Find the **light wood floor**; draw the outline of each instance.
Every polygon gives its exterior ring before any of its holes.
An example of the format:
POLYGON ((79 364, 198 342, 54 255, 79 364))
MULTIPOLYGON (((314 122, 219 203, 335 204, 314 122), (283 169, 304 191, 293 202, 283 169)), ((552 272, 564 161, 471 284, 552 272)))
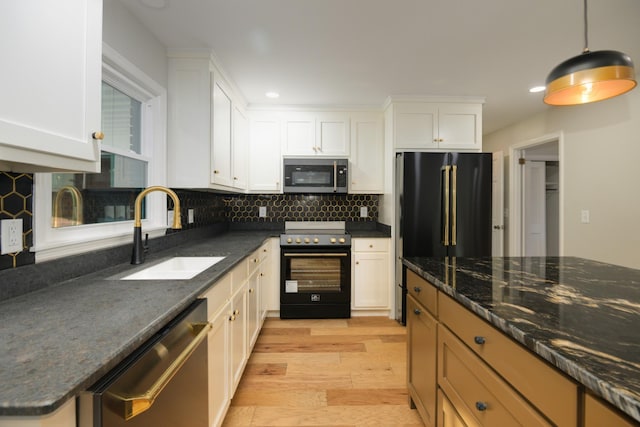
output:
POLYGON ((295 320, 267 319, 253 351, 222 427, 249 426, 340 426, 345 427, 368 426, 423 426, 416 410, 409 409, 406 387, 406 329, 393 320, 382 317, 358 317, 350 319, 295 320))

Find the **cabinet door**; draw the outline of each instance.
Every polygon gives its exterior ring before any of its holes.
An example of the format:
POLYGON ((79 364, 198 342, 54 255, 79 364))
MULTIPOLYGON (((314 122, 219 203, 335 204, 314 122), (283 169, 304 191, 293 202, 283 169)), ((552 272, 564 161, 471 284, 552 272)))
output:
POLYGON ((252 116, 250 122, 249 163, 249 192, 280 192, 280 187, 282 162, 280 150, 281 145, 280 138, 280 120, 275 117, 252 116))
POLYGON ((231 396, 234 393, 241 377, 245 365, 247 354, 247 341, 246 337, 247 325, 247 313, 246 284, 232 298, 230 310, 231 312, 228 318, 230 322, 230 382, 231 386, 230 390, 231 396))
POLYGON ((631 427, 638 424, 629 419, 626 415, 621 414, 618 410, 613 409, 610 405, 606 404, 598 398, 597 398, 586 392, 585 397, 584 412, 585 410, 584 421, 584 427, 600 427, 604 426, 611 427, 631 427))
POLYGON ((232 162, 231 150, 232 148, 231 131, 232 121, 232 103, 227 91, 219 81, 214 81, 212 95, 212 158, 211 163, 213 168, 211 180, 212 183, 225 186, 233 186, 232 171, 231 172, 232 162))
POLYGON ((316 136, 315 123, 315 118, 313 114, 307 113, 298 113, 296 114, 288 114, 283 123, 284 132, 283 154, 288 155, 313 155, 317 154, 318 148, 315 140, 316 136))
POLYGON ((379 194, 384 192, 384 146, 382 117, 377 114, 360 114, 351 116, 351 159, 349 193, 379 194))
POLYGON ((478 104, 441 104, 438 113, 438 147, 441 149, 472 149, 481 150, 482 146, 482 106, 478 104))
POLYGON ((209 187, 211 180, 211 77, 208 58, 169 58, 168 90, 171 95, 168 100, 167 176, 168 185, 173 188, 204 188, 209 187))
POLYGON ((354 283, 353 308, 387 308, 389 305, 389 295, 391 284, 389 276, 389 257, 388 253, 373 252, 354 252, 353 258, 354 270, 354 283))
POLYGON ((208 368, 209 390, 209 426, 217 426, 221 425, 230 402, 229 383, 229 327, 230 323, 228 319, 229 303, 227 303, 225 307, 214 317, 210 320, 212 324, 212 329, 208 336, 208 368))
POLYGON ((259 286, 260 268, 259 268, 250 275, 248 280, 247 299, 247 343, 248 353, 250 353, 257 338, 260 330, 260 290, 259 286))
POLYGON ((100 172, 100 145, 91 135, 100 131, 101 122, 102 18, 102 0, 71 0, 60 3, 44 0, 2 2, 0 6, 0 55, 2 59, 2 77, 0 81, 0 170, 32 172, 58 170, 100 172))
POLYGON ((439 413, 437 419, 437 427, 473 427, 470 425, 465 423, 464 421, 457 412, 452 404, 446 397, 441 390, 438 390, 438 403, 439 413))
POLYGON ((411 400, 415 405, 423 421, 427 427, 435 427, 437 378, 436 373, 437 333, 437 322, 410 294, 407 298, 407 342, 408 348, 407 357, 408 373, 407 384, 411 400))
POLYGON ((314 150, 316 155, 339 156, 349 156, 349 140, 350 136, 349 127, 349 118, 348 114, 336 113, 322 113, 317 116, 316 123, 316 133, 314 150))
POLYGON ((233 133, 232 156, 233 160, 232 165, 232 184, 234 188, 246 190, 248 186, 248 162, 247 157, 249 145, 249 128, 248 119, 244 111, 235 106, 233 110, 233 133))
POLYGON ((393 125, 394 143, 395 148, 400 149, 419 149, 438 148, 437 134, 438 126, 438 111, 437 106, 433 104, 415 103, 404 103, 394 105, 394 121, 393 125))

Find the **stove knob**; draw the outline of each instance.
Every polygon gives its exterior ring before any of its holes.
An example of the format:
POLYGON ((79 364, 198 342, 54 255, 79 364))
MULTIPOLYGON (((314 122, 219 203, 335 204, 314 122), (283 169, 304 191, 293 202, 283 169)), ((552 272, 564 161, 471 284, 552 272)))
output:
POLYGON ((293 238, 287 238, 286 242, 290 244, 290 242, 291 244, 293 240, 291 239, 293 238))
POLYGON ((330 243, 336 243, 336 238, 330 238, 330 243))
POLYGON ((304 238, 304 242, 306 243, 310 243, 310 239, 308 238, 304 238))
POLYGON ((318 238, 314 238, 313 242, 314 240, 314 243, 319 243, 319 239, 318 238))
POLYGON ((301 243, 301 239, 300 238, 296 238, 296 243, 301 243))
POLYGON ((345 241, 345 238, 340 238, 339 241, 339 243, 345 243, 346 239, 345 241))

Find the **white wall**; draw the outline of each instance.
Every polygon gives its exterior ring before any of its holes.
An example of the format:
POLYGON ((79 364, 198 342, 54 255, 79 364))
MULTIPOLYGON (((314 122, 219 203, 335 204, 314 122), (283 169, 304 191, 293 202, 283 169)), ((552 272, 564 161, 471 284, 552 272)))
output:
POLYGON ((130 14, 119 0, 105 0, 103 12, 103 41, 139 68, 161 86, 167 88, 168 63, 165 47, 134 17, 130 14))
MULTIPOLYGON (((581 257, 640 269, 640 88, 619 97, 597 103, 570 107, 550 107, 544 112, 529 119, 483 137, 483 151, 503 151, 508 156, 509 146, 538 138, 551 133, 563 131, 564 137, 563 169, 564 185, 561 204, 564 209, 564 255, 581 257), (580 212, 584 209, 590 210, 590 224, 580 223, 580 212)), ((505 189, 507 195, 509 191, 507 183, 505 189)), ((511 160, 505 157, 505 164, 511 160)))

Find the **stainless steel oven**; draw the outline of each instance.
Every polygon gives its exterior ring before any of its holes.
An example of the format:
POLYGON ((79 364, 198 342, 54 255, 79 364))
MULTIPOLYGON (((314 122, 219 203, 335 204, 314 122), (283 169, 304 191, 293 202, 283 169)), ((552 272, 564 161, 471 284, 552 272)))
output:
POLYGON ((349 318, 351 298, 351 238, 343 229, 325 228, 318 227, 336 227, 335 223, 324 223, 314 224, 315 228, 307 223, 287 223, 286 232, 280 238, 281 252, 280 318, 349 318))
POLYGON ((161 426, 184 427, 208 427, 208 395, 207 334, 211 327, 207 320, 206 300, 197 300, 153 337, 88 390, 78 397, 78 427, 138 427, 161 426))

